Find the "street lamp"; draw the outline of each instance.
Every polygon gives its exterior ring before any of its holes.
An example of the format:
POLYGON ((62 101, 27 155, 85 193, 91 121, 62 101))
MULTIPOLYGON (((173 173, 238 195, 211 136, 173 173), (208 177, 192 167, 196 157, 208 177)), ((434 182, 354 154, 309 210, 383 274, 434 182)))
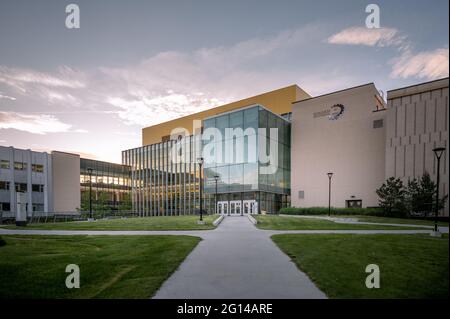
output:
POLYGON ((92 175, 93 169, 91 168, 87 168, 87 171, 89 175, 89 219, 93 220, 91 219, 93 218, 92 216, 92 175))
POLYGON ((218 175, 214 175, 215 183, 215 212, 217 215, 217 185, 219 177, 218 175))
POLYGON ((440 161, 441 157, 445 150, 445 148, 443 147, 437 147, 439 148, 434 148, 433 151, 437 159, 437 186, 435 208, 435 222, 434 231, 437 232, 438 230, 437 222, 438 222, 439 202, 439 198, 440 170, 440 161))
POLYGON ((331 216, 331 181, 333 174, 334 173, 331 172, 327 173, 329 181, 329 188, 328 209, 328 216, 331 216))
POLYGON ((202 179, 203 179, 202 174, 202 166, 204 161, 203 157, 196 158, 199 165, 200 183, 199 182, 200 190, 200 221, 203 221, 203 189, 202 191, 203 186, 202 179))

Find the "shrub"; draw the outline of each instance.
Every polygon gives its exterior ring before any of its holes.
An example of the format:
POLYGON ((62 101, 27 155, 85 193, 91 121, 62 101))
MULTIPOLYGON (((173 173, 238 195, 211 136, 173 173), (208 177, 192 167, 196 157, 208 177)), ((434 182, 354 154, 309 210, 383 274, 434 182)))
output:
MULTIPOLYGON (((383 216, 384 214, 383 210, 379 208, 373 207, 375 208, 339 208, 331 207, 331 215, 364 215, 379 216, 383 216)), ((280 214, 295 215, 328 215, 328 207, 288 207, 286 208, 282 208, 279 212, 280 214)))
POLYGON ((6 244, 6 243, 2 238, 1 236, 0 239, 0 247, 7 245, 6 244))

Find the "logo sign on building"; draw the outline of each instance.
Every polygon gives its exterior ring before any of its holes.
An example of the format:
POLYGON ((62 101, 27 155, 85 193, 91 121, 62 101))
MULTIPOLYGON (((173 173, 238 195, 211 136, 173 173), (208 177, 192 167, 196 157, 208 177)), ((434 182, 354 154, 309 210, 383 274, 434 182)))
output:
POLYGON ((344 105, 340 104, 336 104, 334 105, 328 109, 313 113, 313 118, 326 117, 330 120, 335 120, 339 119, 342 115, 344 113, 345 109, 344 105))
POLYGON ((340 118, 344 112, 345 108, 344 105, 340 104, 336 104, 331 107, 329 116, 329 120, 336 120, 340 118))

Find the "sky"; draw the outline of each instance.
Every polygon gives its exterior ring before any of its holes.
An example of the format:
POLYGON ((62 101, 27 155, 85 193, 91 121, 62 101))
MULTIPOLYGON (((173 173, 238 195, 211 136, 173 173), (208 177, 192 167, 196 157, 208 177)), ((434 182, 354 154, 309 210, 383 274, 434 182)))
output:
POLYGON ((122 150, 141 146, 141 128, 223 104, 290 85, 296 84, 313 96, 371 82, 384 92, 397 88, 449 76, 449 0, 417 1, 408 0, 368 1, 233 0, 125 1, 103 0, 42 1, 0 0, 0 145, 42 151, 56 150, 77 153, 84 157, 120 163, 122 150), (380 9, 380 29, 366 28, 366 5, 376 3, 380 9), (80 29, 66 28, 66 5, 76 3, 80 10, 80 29))

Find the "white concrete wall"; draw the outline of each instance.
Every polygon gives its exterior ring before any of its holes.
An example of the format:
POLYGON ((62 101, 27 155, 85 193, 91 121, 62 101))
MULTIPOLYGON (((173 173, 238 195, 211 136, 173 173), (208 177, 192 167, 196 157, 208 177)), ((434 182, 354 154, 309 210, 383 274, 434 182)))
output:
POLYGON ((373 84, 370 84, 298 102, 293 104, 291 139, 291 205, 297 207, 328 206, 328 181, 327 172, 333 172, 332 185, 331 205, 335 207, 345 207, 346 200, 361 199, 363 207, 378 206, 378 198, 375 191, 384 181, 385 171, 385 111, 376 111, 378 92, 373 84), (344 105, 345 111, 338 120, 330 120, 328 116, 315 117, 314 113, 329 110, 331 106, 339 103, 344 105), (383 128, 373 128, 374 120, 383 120, 383 128), (304 199, 299 198, 299 191, 304 191, 304 199))
POLYGON ((53 151, 51 154, 52 162, 52 172, 53 194, 52 198, 53 202, 53 210, 60 213, 75 212, 80 206, 80 156, 77 154, 73 154, 53 151))

